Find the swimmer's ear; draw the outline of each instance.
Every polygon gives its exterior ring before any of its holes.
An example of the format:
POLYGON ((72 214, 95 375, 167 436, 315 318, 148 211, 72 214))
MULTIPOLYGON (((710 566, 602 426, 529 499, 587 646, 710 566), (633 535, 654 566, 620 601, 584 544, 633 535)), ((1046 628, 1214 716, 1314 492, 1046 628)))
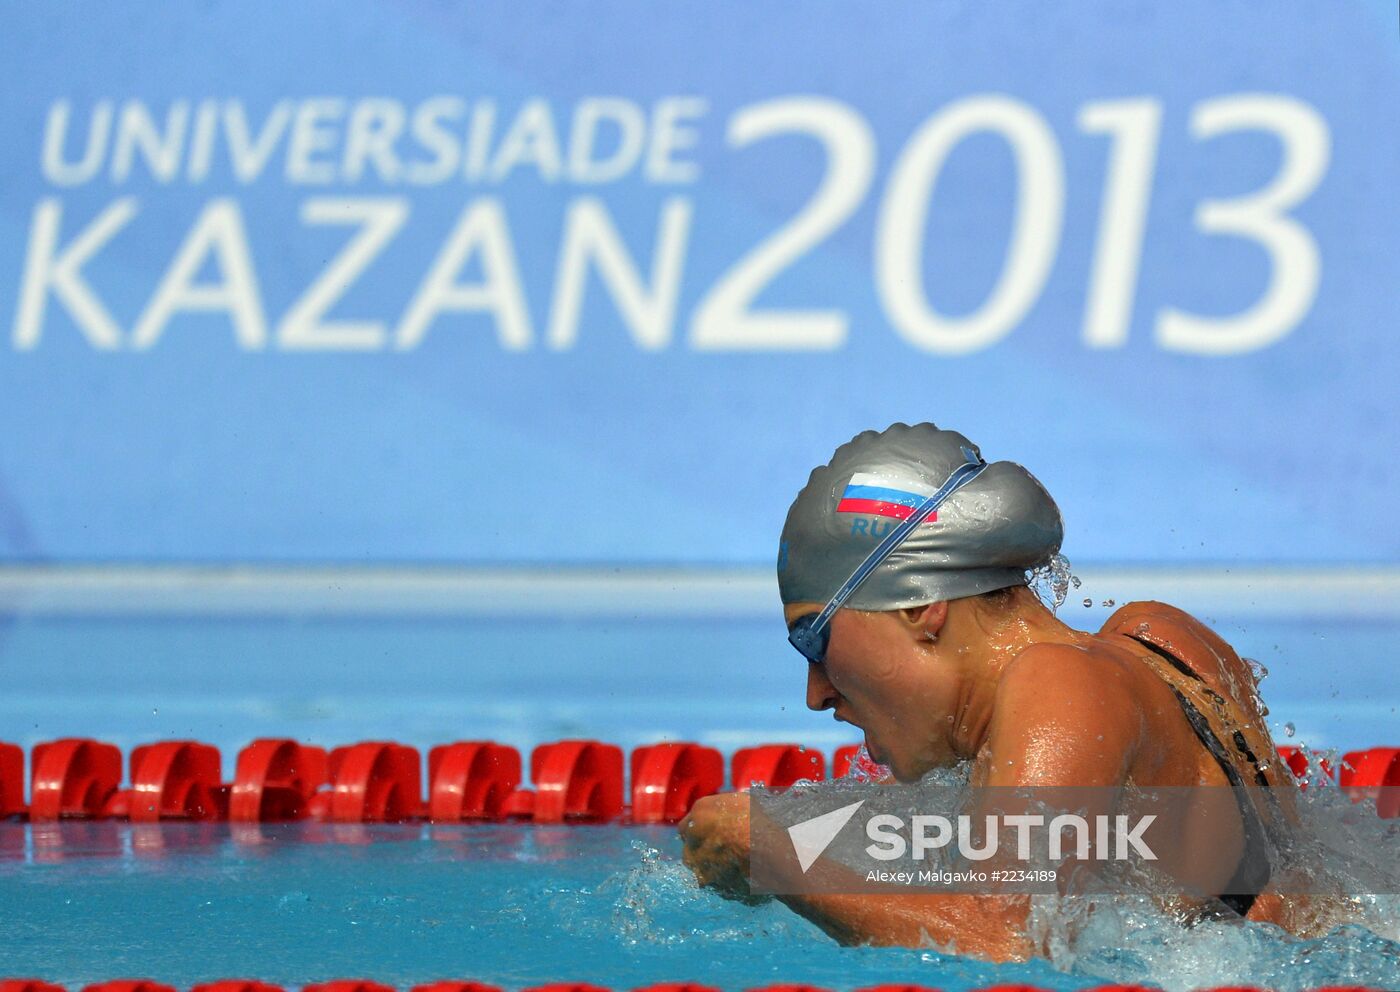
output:
POLYGON ((939 632, 946 622, 948 613, 948 605, 946 601, 939 601, 921 606, 902 609, 898 611, 902 620, 908 628, 912 636, 921 640, 935 640, 939 632))

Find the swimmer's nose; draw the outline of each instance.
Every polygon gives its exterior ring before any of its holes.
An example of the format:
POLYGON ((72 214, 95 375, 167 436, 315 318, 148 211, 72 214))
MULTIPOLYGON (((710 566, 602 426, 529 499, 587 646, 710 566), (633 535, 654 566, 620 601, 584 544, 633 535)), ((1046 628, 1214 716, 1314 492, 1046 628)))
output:
POLYGON ((809 664, 808 669, 808 679, 806 697, 806 705, 815 712, 833 708, 837 699, 837 693, 825 673, 823 666, 818 664, 809 664))

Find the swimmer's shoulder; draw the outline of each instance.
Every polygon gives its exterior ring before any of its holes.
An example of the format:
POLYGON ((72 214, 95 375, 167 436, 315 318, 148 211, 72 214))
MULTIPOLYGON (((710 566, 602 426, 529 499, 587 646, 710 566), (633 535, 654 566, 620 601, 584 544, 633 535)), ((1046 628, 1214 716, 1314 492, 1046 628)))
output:
POLYGON ((1015 781, 999 781, 993 784, 1113 785, 1121 783, 1141 746, 1146 724, 1135 671, 1112 651, 1088 638, 1082 643, 1048 642, 1030 645, 1007 664, 999 681, 989 738, 995 757, 1014 760, 1015 781))
POLYGON ((1122 663, 1123 657, 1112 643, 1091 635, 1084 635, 1076 641, 1051 641, 1034 643, 1023 649, 1006 665, 1000 683, 1011 691, 1037 688, 1045 690, 1060 686, 1071 688, 1095 686, 1111 692, 1113 686, 1121 683, 1126 667, 1122 663))
POLYGON ((1134 663, 1131 652, 1099 637, 1085 635, 1076 642, 1038 642, 1024 649, 1005 667, 998 688, 998 701, 1074 713, 1086 710, 1105 711, 1119 717, 1137 713, 1140 707, 1142 665, 1134 663))
POLYGON ((1100 630, 1100 637, 1113 640, 1115 635, 1123 635, 1175 658, 1203 680, 1213 690, 1231 698, 1243 708, 1252 722, 1261 721, 1265 712, 1257 700, 1255 691, 1241 691, 1257 686, 1257 678, 1247 662, 1225 640, 1203 621, 1174 606, 1156 601, 1139 601, 1126 604, 1111 615, 1100 630))
POLYGON ((1099 632, 1101 636, 1120 634, 1154 645, 1172 654, 1193 667, 1198 663, 1214 668, 1223 659, 1238 658, 1231 646, 1203 621, 1172 605, 1157 601, 1144 600, 1127 603, 1114 612, 1105 622, 1099 632))

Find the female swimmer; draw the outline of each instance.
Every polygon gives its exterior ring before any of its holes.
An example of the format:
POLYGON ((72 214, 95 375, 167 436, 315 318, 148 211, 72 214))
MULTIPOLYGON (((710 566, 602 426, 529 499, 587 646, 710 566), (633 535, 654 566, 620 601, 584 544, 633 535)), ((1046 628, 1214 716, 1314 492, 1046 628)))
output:
MULTIPOLYGON (((964 436, 926 423, 860 434, 816 470, 789 510, 780 545, 778 579, 791 641, 808 659, 806 705, 864 730, 867 749, 900 783, 913 783, 931 770, 970 760, 973 786, 1231 786, 1211 817, 1186 816, 1170 830, 1176 847, 1166 855, 1202 881, 1209 913, 1288 924, 1287 901, 1266 891, 1281 804, 1256 797, 1293 789, 1291 775, 1280 774, 1248 665, 1208 627, 1173 607, 1144 601, 1119 608, 1098 633, 1084 633, 1061 622, 1027 586, 1028 571, 1050 562, 1063 540, 1060 512, 1041 484, 1017 463, 987 462, 964 436)), ((780 898, 842 942, 905 945, 934 944, 1001 961, 1036 953, 1026 933, 1027 897, 930 893, 901 895, 793 895, 780 898)), ((732 792, 701 799, 681 825, 686 860, 701 882, 737 898, 748 897, 749 796, 732 792)))

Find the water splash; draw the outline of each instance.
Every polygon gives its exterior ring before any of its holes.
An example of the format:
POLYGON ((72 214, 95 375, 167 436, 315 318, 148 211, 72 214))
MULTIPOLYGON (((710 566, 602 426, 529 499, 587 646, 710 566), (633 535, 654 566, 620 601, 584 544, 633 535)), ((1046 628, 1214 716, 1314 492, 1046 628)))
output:
POLYGON ((630 846, 641 859, 635 867, 613 874, 592 891, 591 897, 607 899, 611 909, 605 913, 578 913, 566 915, 575 929, 588 927, 599 940, 630 945, 690 946, 714 943, 731 944, 778 936, 810 935, 815 927, 769 898, 747 906, 725 900, 699 887, 692 873, 682 863, 645 841, 633 840, 630 846))
POLYGON ((1072 572, 1070 561, 1063 555, 1055 554, 1047 563, 1030 571, 1028 575, 1028 585, 1036 594, 1053 612, 1057 612, 1067 599, 1071 589, 1078 589, 1082 583, 1072 572))
POLYGON ((1400 967, 1400 945, 1359 925, 1341 925, 1320 938, 1292 938, 1275 926, 1232 922, 1204 922, 1188 929, 1164 916, 1147 899, 1084 899, 1071 908, 1058 897, 1035 897, 1033 913, 1040 942, 1055 968, 1098 981, 1126 983, 1149 980, 1170 992, 1233 984, 1295 992, 1329 984, 1352 984, 1382 988, 1392 985, 1400 967))
POLYGON ((890 777, 891 772, 888 767, 875 761, 871 756, 866 746, 861 743, 842 780, 861 783, 868 783, 881 781, 890 777))
MULTIPOLYGON (((1332 984, 1392 988, 1400 971, 1400 895, 1351 895, 1383 887, 1400 894, 1400 821, 1381 820, 1370 807, 1355 803, 1321 772, 1297 798, 1301 824, 1275 866, 1275 877, 1285 890, 1319 893, 1293 902, 1290 925, 1300 936, 1273 924, 1232 920, 1206 920, 1185 926, 1181 912, 1144 891, 1113 895, 1033 895, 1026 933, 1051 967, 1084 983, 1152 984, 1171 992, 1234 984, 1294 992, 1332 984)), ((921 782, 932 785, 966 786, 970 763, 930 772, 921 782)), ((814 811, 831 807, 831 791, 852 787, 849 779, 810 786, 814 811), (824 800, 816 801, 820 790, 828 790, 824 800)), ((933 971, 927 984, 946 982, 942 970, 957 960, 938 953, 927 960, 933 971)), ((767 914, 752 925, 770 927, 779 921, 767 914)), ((731 925, 720 939, 736 939, 731 925)))
POLYGON ((1303 936, 1295 936, 1273 924, 1210 920, 1186 928, 1147 897, 1038 898, 1032 920, 1055 967, 1112 982, 1140 981, 1146 974, 1169 992, 1236 983, 1288 992, 1332 984, 1392 987, 1400 966, 1400 895, 1355 894, 1381 886, 1400 892, 1400 824, 1379 819, 1373 810, 1356 804, 1331 781, 1319 774, 1298 797, 1300 823, 1274 870, 1279 885, 1318 894, 1293 903, 1290 919, 1303 936))

